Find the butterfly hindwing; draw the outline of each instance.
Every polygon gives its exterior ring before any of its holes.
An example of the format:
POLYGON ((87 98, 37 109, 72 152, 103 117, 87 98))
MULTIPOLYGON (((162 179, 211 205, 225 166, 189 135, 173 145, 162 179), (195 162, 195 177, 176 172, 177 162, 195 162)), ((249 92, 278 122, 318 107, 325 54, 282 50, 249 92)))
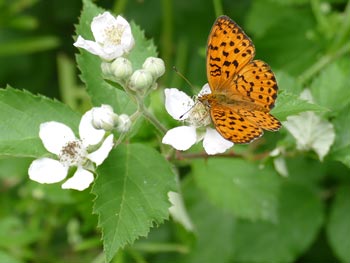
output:
POLYGON ((251 122, 246 118, 238 113, 237 109, 228 107, 224 107, 220 105, 215 105, 215 104, 211 106, 210 114, 213 122, 217 131, 226 139, 235 143, 239 144, 244 143, 248 143, 255 139, 263 135, 263 130, 256 124, 251 122))

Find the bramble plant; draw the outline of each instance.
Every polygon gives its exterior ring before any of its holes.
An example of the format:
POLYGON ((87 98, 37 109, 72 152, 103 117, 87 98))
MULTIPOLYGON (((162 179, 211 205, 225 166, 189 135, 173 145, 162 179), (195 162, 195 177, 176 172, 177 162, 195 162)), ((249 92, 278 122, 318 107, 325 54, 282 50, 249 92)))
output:
MULTIPOLYGON (((133 20, 133 15, 124 16, 98 7, 89 0, 83 0, 83 7, 72 43, 76 49, 76 63, 87 94, 79 97, 82 105, 55 100, 8 86, 0 90, 1 134, 0 147, 4 202, 0 220, 0 260, 6 262, 256 262, 350 262, 350 91, 348 80, 350 73, 350 2, 340 1, 344 6, 341 10, 326 2, 289 1, 283 4, 278 1, 252 1, 247 17, 245 30, 252 34, 258 58, 261 53, 274 71, 279 86, 275 108, 270 111, 283 125, 278 132, 266 133, 249 144, 239 145, 223 137, 215 128, 209 106, 198 98, 214 92, 205 81, 190 89, 194 97, 182 86, 172 86, 160 78, 174 73, 169 69, 172 65, 158 53, 156 45, 133 20), (25 171, 25 178, 11 182, 9 165, 25 171), (16 206, 9 196, 18 193, 23 201, 16 206)), ((216 12, 221 14, 219 2, 214 0, 216 12)))

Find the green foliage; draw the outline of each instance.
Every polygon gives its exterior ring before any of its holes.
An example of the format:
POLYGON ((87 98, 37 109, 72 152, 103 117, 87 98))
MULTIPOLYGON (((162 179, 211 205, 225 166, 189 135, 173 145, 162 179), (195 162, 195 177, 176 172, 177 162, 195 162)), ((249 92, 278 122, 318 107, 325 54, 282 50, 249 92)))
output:
POLYGON ((94 210, 99 216, 99 225, 102 229, 104 245, 107 260, 110 261, 118 250, 126 245, 132 243, 141 236, 147 236, 150 227, 156 224, 158 225, 168 218, 168 211, 169 203, 165 198, 168 192, 175 190, 175 184, 174 175, 170 166, 160 154, 151 148, 142 145, 130 144, 125 146, 121 146, 111 152, 110 157, 97 171, 98 175, 92 192, 96 195, 94 210))
POLYGON ((42 96, 36 96, 26 91, 15 90, 15 89, 9 87, 0 91, 0 111, 2 116, 2 120, 0 126, 0 147, 1 155, 21 157, 38 157, 42 155, 46 152, 38 136, 39 128, 40 124, 44 122, 53 120, 64 123, 77 130, 80 115, 74 112, 66 106, 58 101, 52 100, 42 96))
POLYGON ((279 201, 278 218, 278 222, 274 223, 266 222, 256 222, 238 221, 235 226, 234 245, 234 259, 240 262, 291 262, 295 259, 295 255, 301 253, 307 249, 314 240, 321 226, 323 220, 322 207, 320 200, 312 191, 303 186, 285 182, 281 188, 281 193, 279 201))
MULTIPOLYGON (((0 85, 8 88, 0 89, 0 200, 0 262, 176 262, 192 263, 221 262, 349 262, 350 208, 350 92, 348 79, 350 72, 350 1, 342 0, 315 1, 289 0, 214 1, 215 4, 203 1, 160 1, 100 1, 101 8, 90 0, 76 1, 61 1, 49 7, 45 1, 30 0, 26 1, 16 0, 0 3, 0 85), (274 71, 278 82, 279 92, 275 107, 271 113, 282 121, 283 128, 277 133, 266 132, 263 137, 248 145, 236 146, 219 156, 205 154, 200 142, 188 152, 175 151, 161 142, 165 132, 179 123, 170 118, 164 108, 163 88, 178 88, 192 94, 206 82, 205 55, 207 36, 213 22, 221 9, 241 26, 254 42, 258 59, 266 61, 274 71), (113 130, 115 145, 106 160, 98 167, 89 166, 96 176, 90 191, 61 190, 61 183, 48 185, 28 180, 28 167, 34 158, 50 157, 38 135, 40 124, 49 121, 63 122, 77 134, 82 113, 101 104, 111 105, 116 114, 128 114, 131 118, 132 128, 126 133, 113 130), (115 83, 103 75, 100 58, 82 49, 76 49, 72 44, 79 35, 89 40, 94 40, 90 25, 93 18, 107 9, 115 15, 121 14, 129 21, 136 45, 125 57, 132 63, 133 70, 141 69, 145 59, 151 56, 163 58, 167 69, 165 76, 154 83, 153 88, 141 95, 120 83, 115 83), (293 136, 286 123, 292 115, 310 116, 296 121, 298 136, 293 136), (184 207, 169 202, 169 191, 178 192, 184 202, 184 207), (171 218, 186 218, 194 226, 192 231, 171 218), (171 69, 173 65, 196 87, 190 87, 171 69), (318 147, 326 141, 332 143, 329 151, 328 145, 320 161, 318 147), (314 102, 299 98, 304 89, 309 89, 314 102), (79 73, 71 68, 75 57, 79 73), (322 127, 329 127, 326 133, 322 127)), ((68 178, 76 171, 69 169, 68 178)))
POLYGON ((207 193, 209 199, 215 204, 239 218, 245 218, 253 220, 277 221, 276 213, 278 201, 279 181, 278 176, 274 170, 267 166, 260 169, 256 163, 242 160, 228 159, 217 159, 215 160, 208 160, 207 162, 199 161, 193 162, 194 176, 199 187, 207 193))
POLYGON ((329 237, 331 246, 332 246, 335 252, 343 262, 348 262, 350 259, 350 254, 349 250, 350 244, 348 237, 350 233, 350 227, 348 222, 350 207, 350 186, 343 186, 337 190, 336 198, 333 204, 332 209, 327 227, 327 233, 329 237))

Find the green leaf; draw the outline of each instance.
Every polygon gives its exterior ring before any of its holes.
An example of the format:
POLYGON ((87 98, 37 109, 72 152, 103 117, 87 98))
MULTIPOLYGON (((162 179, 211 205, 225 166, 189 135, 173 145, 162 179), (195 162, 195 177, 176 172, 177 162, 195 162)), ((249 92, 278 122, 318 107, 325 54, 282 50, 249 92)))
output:
POLYGON ((151 148, 142 145, 134 144, 120 145, 110 153, 109 157, 97 170, 98 177, 93 188, 93 193, 96 197, 94 207, 94 213, 98 214, 99 218, 99 225, 102 229, 104 247, 107 261, 110 261, 119 249, 123 248, 127 244, 131 244, 138 238, 142 236, 146 236, 154 223, 159 224, 168 218, 170 203, 168 200, 167 192, 175 190, 175 177, 168 162, 157 152, 151 148))
POLYGON ((234 237, 235 241, 234 243, 235 251, 234 256, 235 262, 253 262, 257 263, 274 262, 293 262, 311 245, 317 234, 322 224, 323 218, 322 209, 322 205, 318 197, 314 193, 304 186, 295 184, 285 182, 281 188, 281 193, 278 214, 278 223, 262 222, 252 222, 239 220, 236 225, 234 237))
POLYGON ((331 149, 331 153, 330 157, 341 162, 350 167, 350 132, 349 134, 350 126, 350 103, 345 107, 344 107, 332 121, 334 125, 336 133, 335 143, 331 149))
POLYGON ((350 185, 340 187, 337 191, 336 197, 331 209, 330 215, 329 222, 327 226, 327 232, 330 244, 336 254, 342 262, 350 262, 350 238, 349 240, 350 232, 350 220, 349 222, 350 214, 350 185))
POLYGON ((65 105, 58 101, 49 99, 43 96, 36 96, 26 91, 22 91, 11 88, 0 89, 0 112, 1 116, 0 131, 0 155, 4 156, 25 157, 39 157, 48 152, 44 148, 39 137, 39 127, 41 123, 48 121, 54 121, 61 122, 71 127, 75 131, 77 130, 80 118, 79 114, 73 111, 65 105))
MULTIPOLYGON (((342 61, 337 61, 329 65, 315 78, 311 84, 310 88, 312 92, 314 98, 317 103, 334 111, 339 111, 346 105, 350 103, 349 75, 350 75, 350 63, 347 61, 340 60, 342 61)), ((334 113, 331 115, 335 115, 334 113)))
POLYGON ((322 112, 326 111, 326 109, 316 104, 310 103, 307 101, 299 98, 299 95, 292 94, 287 91, 284 91, 279 94, 277 99, 276 106, 271 112, 272 114, 282 121, 286 120, 287 117, 292 115, 296 115, 302 112, 309 111, 322 112))
POLYGON ((187 181, 184 185, 183 192, 189 213, 196 227, 196 235, 197 239, 194 247, 189 254, 185 255, 180 262, 187 263, 199 262, 203 263, 220 262, 229 262, 233 249, 234 224, 235 222, 234 216, 211 204, 203 193, 196 186, 193 181, 187 181))
POLYGON ((235 159, 216 159, 212 158, 205 161, 195 161, 193 167, 193 172, 198 186, 206 192, 210 200, 215 204, 238 217, 255 220, 260 219, 273 221, 276 220, 279 184, 279 178, 275 171, 267 167, 259 169, 256 163, 235 159))

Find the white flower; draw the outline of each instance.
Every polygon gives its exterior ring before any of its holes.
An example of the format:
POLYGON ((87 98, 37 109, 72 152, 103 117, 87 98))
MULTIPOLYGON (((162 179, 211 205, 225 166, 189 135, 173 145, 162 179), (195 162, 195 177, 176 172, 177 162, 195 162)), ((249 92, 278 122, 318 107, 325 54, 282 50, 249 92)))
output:
MULTIPOLYGON (((325 156, 329 151, 331 146, 335 139, 335 132, 332 123, 322 119, 317 115, 313 112, 309 111, 307 112, 303 112, 296 116, 291 116, 287 117, 287 121, 283 123, 283 124, 296 140, 298 150, 308 150, 313 149, 318 155, 321 162, 325 156)), ((312 96, 309 89, 304 90, 300 96, 301 98, 312 102, 312 96)))
POLYGON ((95 41, 87 40, 80 36, 78 36, 77 40, 74 44, 74 46, 86 49, 86 50, 95 55, 97 55, 103 59, 109 61, 122 56, 130 51, 134 45, 134 39, 132 34, 130 25, 123 17, 119 16, 116 18, 108 12, 103 12, 105 13, 99 15, 94 18, 91 24, 91 28, 95 41))
POLYGON ((71 128, 62 123, 53 121, 42 123, 40 127, 39 135, 45 148, 50 152, 56 155, 57 159, 44 157, 33 161, 30 166, 28 171, 30 179, 45 184, 56 183, 65 179, 68 173, 69 167, 78 167, 73 176, 63 183, 62 188, 69 189, 84 190, 93 182, 94 178, 93 173, 90 171, 94 169, 92 162, 99 166, 106 158, 113 146, 113 136, 112 134, 103 140, 105 134, 104 130, 95 129, 92 124, 92 109, 83 115, 79 127, 80 140, 76 138, 71 128), (91 152, 91 148, 97 149, 91 152))
MULTIPOLYGON (((162 143, 171 145, 171 146, 178 150, 187 150, 197 142, 203 139, 203 145, 206 152, 211 155, 225 152, 229 148, 233 146, 233 143, 225 139, 214 129, 207 126, 211 123, 210 117, 207 108, 200 102, 195 102, 187 95, 185 93, 174 88, 170 89, 165 89, 165 107, 169 114, 176 120, 184 120, 190 125, 185 125, 173 128, 168 131, 163 138, 162 143), (202 132, 203 127, 206 127, 202 132)), ((207 83, 198 95, 210 93, 210 89, 207 83)))

